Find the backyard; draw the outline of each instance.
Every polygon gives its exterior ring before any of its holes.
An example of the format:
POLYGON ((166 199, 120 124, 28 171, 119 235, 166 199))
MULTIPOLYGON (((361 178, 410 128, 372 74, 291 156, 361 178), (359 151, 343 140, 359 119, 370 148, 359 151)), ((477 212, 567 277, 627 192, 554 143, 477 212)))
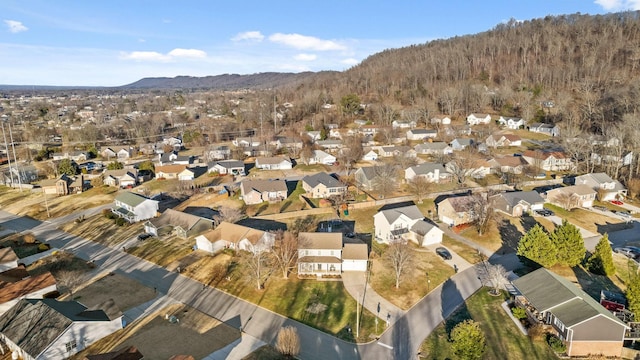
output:
POLYGON ((126 223, 122 226, 118 226, 113 219, 108 219, 101 213, 85 219, 79 223, 73 221, 63 225, 61 229, 72 234, 109 246, 116 246, 132 238, 136 237, 139 233, 143 232, 144 227, 142 222, 132 224, 126 223))
POLYGON ((557 357, 548 345, 542 340, 533 340, 519 331, 511 319, 500 306, 509 296, 505 293, 498 297, 490 296, 486 288, 485 288, 468 298, 464 305, 437 327, 423 343, 421 347, 421 359, 454 359, 458 358, 452 351, 449 335, 450 330, 457 324, 467 319, 472 319, 479 323, 484 333, 487 344, 483 359, 545 359, 556 359, 557 357))

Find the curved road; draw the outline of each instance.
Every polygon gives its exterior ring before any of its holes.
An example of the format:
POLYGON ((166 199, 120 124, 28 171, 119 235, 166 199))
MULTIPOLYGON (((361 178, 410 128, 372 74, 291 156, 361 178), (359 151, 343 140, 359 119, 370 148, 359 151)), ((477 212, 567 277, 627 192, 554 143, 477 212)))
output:
MULTIPOLYGON (((283 326, 290 325, 296 327, 301 341, 301 352, 299 357, 303 359, 411 359, 415 357, 422 342, 435 328, 481 286, 474 268, 470 268, 457 274, 435 289, 419 302, 385 331, 378 341, 358 345, 340 340, 333 336, 277 314, 213 288, 203 289, 201 283, 169 271, 152 263, 95 242, 78 237, 56 229, 58 221, 42 222, 0 211, 0 226, 20 232, 30 230, 39 238, 48 242, 53 246, 73 252, 79 257, 86 260, 93 260, 101 269, 121 273, 134 279, 149 287, 154 287, 174 299, 189 305, 236 328, 242 327, 245 332, 267 343, 274 343, 279 329, 283 326)), ((513 261, 507 254, 503 260, 513 261)))

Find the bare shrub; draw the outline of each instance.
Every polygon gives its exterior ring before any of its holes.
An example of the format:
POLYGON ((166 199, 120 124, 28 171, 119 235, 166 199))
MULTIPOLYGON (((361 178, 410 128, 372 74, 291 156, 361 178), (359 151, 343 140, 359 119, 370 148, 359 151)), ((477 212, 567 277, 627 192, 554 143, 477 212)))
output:
POLYGON ((276 345, 276 349, 283 355, 289 358, 292 358, 299 354, 300 348, 300 341, 299 337, 295 328, 291 326, 288 326, 281 329, 278 334, 276 345))

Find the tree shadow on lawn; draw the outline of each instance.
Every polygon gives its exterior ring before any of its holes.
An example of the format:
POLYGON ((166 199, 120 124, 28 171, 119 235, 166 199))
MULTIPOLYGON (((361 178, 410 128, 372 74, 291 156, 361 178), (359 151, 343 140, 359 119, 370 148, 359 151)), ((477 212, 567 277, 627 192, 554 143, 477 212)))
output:
POLYGON ((502 242, 501 248, 496 251, 500 254, 511 253, 516 251, 520 239, 523 235, 516 226, 512 224, 509 220, 503 219, 498 225, 498 229, 502 242))
POLYGON ((600 301, 600 291, 604 290, 616 293, 625 293, 614 283, 613 283, 609 277, 602 275, 598 275, 588 272, 580 266, 572 267, 572 270, 576 277, 580 287, 593 298, 598 301, 600 301))

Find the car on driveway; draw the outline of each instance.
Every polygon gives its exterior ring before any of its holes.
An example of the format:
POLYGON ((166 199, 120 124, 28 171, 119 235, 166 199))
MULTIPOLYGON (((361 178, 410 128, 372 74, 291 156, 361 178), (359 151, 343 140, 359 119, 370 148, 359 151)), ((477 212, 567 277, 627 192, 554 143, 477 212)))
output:
POLYGON ((623 202, 618 200, 611 200, 610 202, 615 205, 621 206, 622 204, 623 206, 623 202))
POLYGON ((152 235, 148 233, 143 233, 138 235, 138 240, 143 241, 151 237, 152 235))
POLYGON ((450 260, 452 259, 452 255, 451 254, 446 248, 442 247, 439 247, 435 249, 436 254, 443 258, 445 260, 450 260))
POLYGON ((546 209, 542 209, 538 210, 535 210, 536 214, 547 217, 547 216, 551 216, 554 215, 554 212, 550 210, 546 209))
POLYGON ((594 209, 601 211, 604 211, 605 212, 610 210, 604 206, 596 205, 594 205, 593 208, 594 209))
POLYGON ((636 249, 629 247, 615 247, 613 251, 617 253, 623 254, 629 258, 635 259, 640 253, 636 249))

